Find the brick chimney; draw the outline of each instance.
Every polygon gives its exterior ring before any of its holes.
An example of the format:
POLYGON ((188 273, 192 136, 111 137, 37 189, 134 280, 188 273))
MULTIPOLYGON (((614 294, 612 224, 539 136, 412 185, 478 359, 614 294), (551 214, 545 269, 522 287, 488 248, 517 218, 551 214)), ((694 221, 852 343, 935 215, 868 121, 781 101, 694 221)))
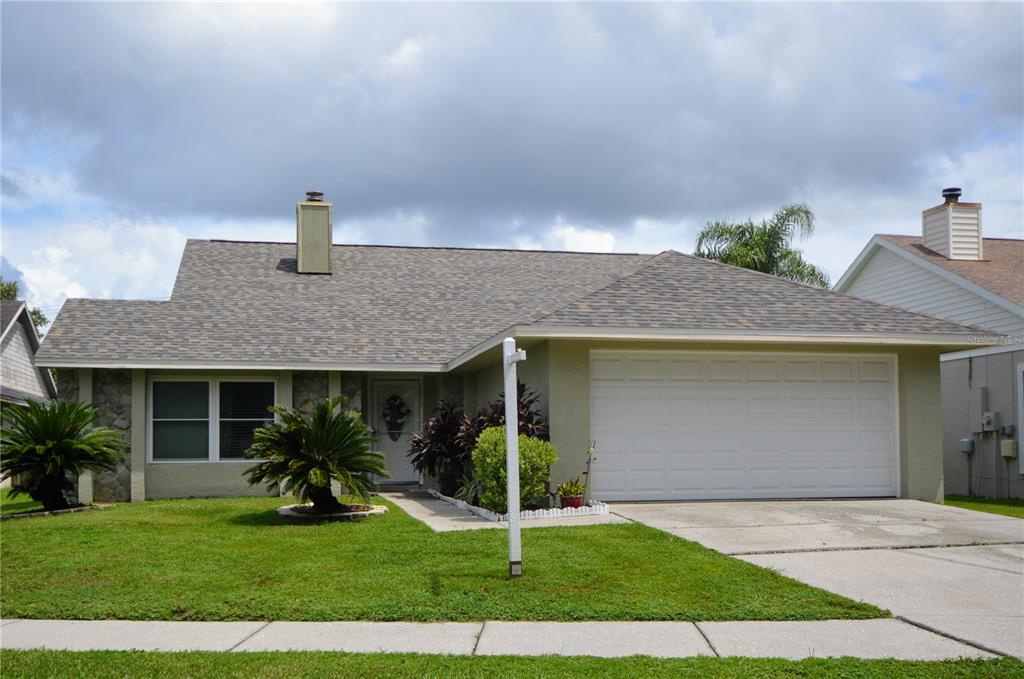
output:
POLYGON ((331 274, 332 227, 332 203, 324 201, 322 192, 309 191, 305 200, 297 202, 297 271, 301 274, 331 274))
POLYGON ((951 187, 942 190, 943 204, 924 210, 922 214, 922 240, 924 247, 953 260, 981 260, 983 256, 982 247, 981 204, 960 202, 961 188, 951 187))

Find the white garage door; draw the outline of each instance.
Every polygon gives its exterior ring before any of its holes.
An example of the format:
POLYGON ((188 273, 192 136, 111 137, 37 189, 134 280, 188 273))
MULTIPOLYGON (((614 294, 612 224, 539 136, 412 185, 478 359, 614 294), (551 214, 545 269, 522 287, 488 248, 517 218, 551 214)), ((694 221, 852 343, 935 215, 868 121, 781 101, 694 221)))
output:
POLYGON ((898 494, 898 450, 895 358, 878 355, 739 354, 692 352, 641 352, 595 351, 591 355, 591 429, 597 453, 592 472, 592 494, 597 500, 634 500, 893 496, 898 494))

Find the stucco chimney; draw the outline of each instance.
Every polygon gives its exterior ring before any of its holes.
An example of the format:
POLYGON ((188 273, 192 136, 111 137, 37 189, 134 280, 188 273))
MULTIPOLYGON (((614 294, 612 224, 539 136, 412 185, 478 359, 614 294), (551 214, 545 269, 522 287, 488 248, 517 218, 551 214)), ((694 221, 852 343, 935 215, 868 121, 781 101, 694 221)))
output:
POLYGON ((952 260, 979 260, 983 259, 982 244, 981 204, 960 202, 961 189, 952 187, 943 190, 943 204, 924 210, 922 214, 922 240, 923 246, 952 260))
POLYGON ((299 273, 318 274, 331 274, 332 225, 332 203, 323 200, 323 192, 309 191, 305 200, 297 202, 297 269, 299 273))

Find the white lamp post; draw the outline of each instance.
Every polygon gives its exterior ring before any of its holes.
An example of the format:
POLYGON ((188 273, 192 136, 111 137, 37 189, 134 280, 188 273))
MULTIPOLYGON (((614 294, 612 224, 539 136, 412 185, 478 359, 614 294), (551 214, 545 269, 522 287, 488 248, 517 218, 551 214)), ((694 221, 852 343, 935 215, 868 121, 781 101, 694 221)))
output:
POLYGON ((521 536, 520 531, 520 495, 518 433, 518 384, 516 363, 527 359, 525 350, 516 350, 515 338, 505 338, 502 345, 503 352, 506 440, 507 505, 509 553, 509 573, 511 578, 522 576, 521 536))

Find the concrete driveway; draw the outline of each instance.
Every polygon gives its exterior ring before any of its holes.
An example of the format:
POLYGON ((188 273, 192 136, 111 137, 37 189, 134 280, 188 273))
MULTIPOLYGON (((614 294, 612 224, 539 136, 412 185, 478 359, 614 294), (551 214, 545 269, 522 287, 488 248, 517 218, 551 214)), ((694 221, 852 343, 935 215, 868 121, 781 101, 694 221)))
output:
POLYGON ((757 564, 810 584, 890 610, 896 617, 990 651, 1024 658, 1024 520, 909 500, 858 500, 854 501, 784 501, 644 503, 612 504, 612 512, 757 564))

